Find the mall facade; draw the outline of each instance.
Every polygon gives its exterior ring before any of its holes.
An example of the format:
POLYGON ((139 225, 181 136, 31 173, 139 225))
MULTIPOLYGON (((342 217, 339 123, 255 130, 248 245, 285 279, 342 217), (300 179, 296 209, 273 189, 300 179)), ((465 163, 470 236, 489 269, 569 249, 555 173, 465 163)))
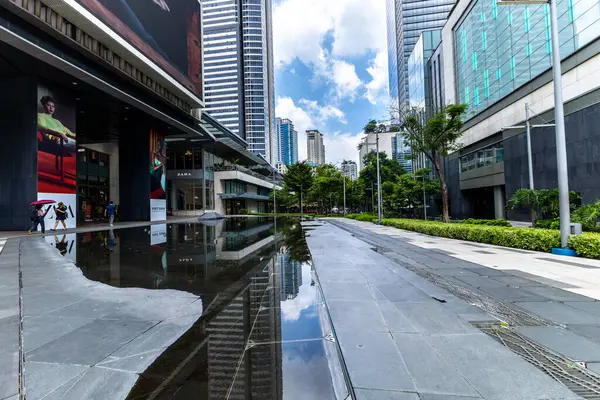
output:
MULTIPOLYGON (((554 119, 554 93, 551 62, 552 54, 549 4, 500 4, 495 0, 458 0, 450 13, 442 32, 441 42, 428 58, 423 60, 429 73, 430 104, 426 104, 428 115, 433 115, 447 104, 467 104, 468 108, 460 142, 461 148, 444 160, 444 170, 449 192, 452 218, 506 218, 512 220, 530 220, 527 212, 506 210, 506 202, 519 188, 529 188, 528 153, 526 130, 526 104, 530 111, 532 157, 534 189, 557 189, 557 164, 554 119)), ((591 203, 600 199, 600 1, 558 1, 558 22, 568 163, 569 189, 580 194, 583 203, 591 203)))
MULTIPOLYGON (((30 203, 37 200, 50 200, 64 203, 68 210, 67 227, 75 227, 101 219, 103 207, 111 201, 117 204, 121 221, 163 221, 170 214, 198 215, 233 214, 242 210, 267 211, 270 191, 279 175, 263 157, 247 151, 248 144, 204 112, 202 39, 200 3, 195 0, 182 0, 165 5, 160 2, 89 0, 7 0, 0 2, 0 73, 2 134, 6 140, 0 150, 0 230, 26 230, 30 223, 30 203)), ((55 212, 51 207, 45 219, 47 228, 54 224, 55 212)))

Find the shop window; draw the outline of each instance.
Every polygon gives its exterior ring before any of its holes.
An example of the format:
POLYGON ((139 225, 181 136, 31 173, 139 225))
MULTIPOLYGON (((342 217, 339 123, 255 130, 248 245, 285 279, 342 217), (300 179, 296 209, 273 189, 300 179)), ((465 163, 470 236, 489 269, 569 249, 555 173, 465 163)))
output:
POLYGON ((202 168, 202 158, 203 154, 202 150, 194 150, 193 159, 193 169, 197 170, 201 170, 202 168))
POLYGON ((167 154, 167 170, 175 170, 175 155, 173 151, 168 151, 167 154))

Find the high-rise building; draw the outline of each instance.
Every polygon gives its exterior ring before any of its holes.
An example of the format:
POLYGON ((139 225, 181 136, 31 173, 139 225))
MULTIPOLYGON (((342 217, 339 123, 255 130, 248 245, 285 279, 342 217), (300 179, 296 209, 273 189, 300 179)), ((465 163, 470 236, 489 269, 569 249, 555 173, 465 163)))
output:
POLYGON ((352 180, 356 180, 358 176, 358 172, 357 165, 355 161, 345 160, 341 163, 341 170, 344 175, 344 176, 348 177, 352 180))
POLYGON ((276 150, 273 162, 276 164, 281 163, 287 166, 298 162, 298 133, 294 128, 293 122, 288 119, 276 118, 276 126, 274 139, 276 150))
POLYGON ((413 173, 413 165, 411 148, 405 144, 405 141, 402 133, 396 133, 396 135, 391 138, 392 144, 392 151, 393 157, 404 169, 408 173, 413 173))
MULTIPOLYGON (((409 96, 409 88, 408 59, 422 31, 434 29, 442 29, 456 0, 405 1, 397 0, 388 0, 387 6, 388 18, 388 53, 393 53, 395 47, 397 56, 389 61, 389 67, 393 68, 394 59, 397 64, 397 69, 390 69, 390 81, 397 74, 398 101, 401 108, 408 106, 409 96), (391 24, 395 19, 395 37, 392 32, 391 24)), ((394 85, 390 84, 390 90, 394 90, 394 85)))
POLYGON ((396 132, 384 132, 377 135, 375 133, 370 133, 363 137, 361 141, 358 146, 359 156, 359 168, 361 171, 364 167, 364 159, 368 154, 372 152, 376 152, 377 146, 377 136, 379 137, 379 153, 385 153, 388 158, 393 158, 392 138, 396 137, 396 132))
POLYGON ((325 163, 325 149, 323 141, 323 135, 320 131, 316 130, 306 130, 307 140, 307 147, 308 163, 314 165, 321 165, 325 163))
POLYGON ((275 149, 271 146, 275 128, 274 101, 274 72, 272 48, 272 10, 271 0, 201 0, 204 49, 206 112, 247 141, 251 151, 264 156, 271 162, 275 149))
POLYGON ((396 18, 395 7, 396 0, 386 0, 387 32, 387 38, 389 86, 389 93, 392 104, 398 104, 398 54, 397 41, 396 18))

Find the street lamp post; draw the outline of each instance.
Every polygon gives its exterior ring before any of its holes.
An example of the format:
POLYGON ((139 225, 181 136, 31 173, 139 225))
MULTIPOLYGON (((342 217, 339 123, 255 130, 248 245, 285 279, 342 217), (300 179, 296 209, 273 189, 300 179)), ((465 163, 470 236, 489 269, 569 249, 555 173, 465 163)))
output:
POLYGON ((379 145, 379 133, 380 132, 376 131, 376 149, 377 171, 377 183, 378 189, 377 193, 378 209, 378 220, 377 224, 380 225, 381 223, 382 217, 381 192, 380 169, 379 145))
POLYGON ((561 240, 561 247, 567 248, 570 234, 570 212, 567 159, 566 141, 564 119, 564 107, 562 95, 562 78, 559 37, 558 30, 557 0, 542 1, 508 0, 503 1, 498 1, 498 5, 515 4, 549 4, 551 21, 550 25, 552 48, 552 66, 553 76, 556 135, 557 168, 559 199, 560 232, 561 240))

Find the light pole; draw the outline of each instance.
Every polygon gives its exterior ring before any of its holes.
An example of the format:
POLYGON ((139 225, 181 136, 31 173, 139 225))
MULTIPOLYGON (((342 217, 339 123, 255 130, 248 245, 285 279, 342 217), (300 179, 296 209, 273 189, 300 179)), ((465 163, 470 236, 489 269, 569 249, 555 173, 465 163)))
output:
POLYGON ((506 0, 497 2, 499 5, 514 4, 549 4, 551 21, 550 22, 552 49, 552 63, 554 94, 555 118, 556 130, 557 171, 558 183, 561 247, 567 248, 570 234, 570 213, 567 158, 566 141, 564 121, 564 108, 562 94, 562 78, 559 37, 558 32, 558 20, 556 0, 542 1, 506 0))
POLYGON ((346 176, 344 168, 344 163, 342 162, 337 162, 336 165, 339 163, 342 174, 343 184, 343 215, 346 216, 346 185, 345 180, 346 176))
POLYGON ((381 197, 381 191, 380 172, 380 168, 379 145, 379 132, 378 130, 374 133, 376 133, 376 146, 377 168, 377 181, 378 189, 377 193, 378 203, 378 220, 377 224, 380 225, 381 223, 382 216, 381 197))
POLYGON ((302 221, 303 215, 303 188, 301 183, 300 188, 300 217, 302 221))

